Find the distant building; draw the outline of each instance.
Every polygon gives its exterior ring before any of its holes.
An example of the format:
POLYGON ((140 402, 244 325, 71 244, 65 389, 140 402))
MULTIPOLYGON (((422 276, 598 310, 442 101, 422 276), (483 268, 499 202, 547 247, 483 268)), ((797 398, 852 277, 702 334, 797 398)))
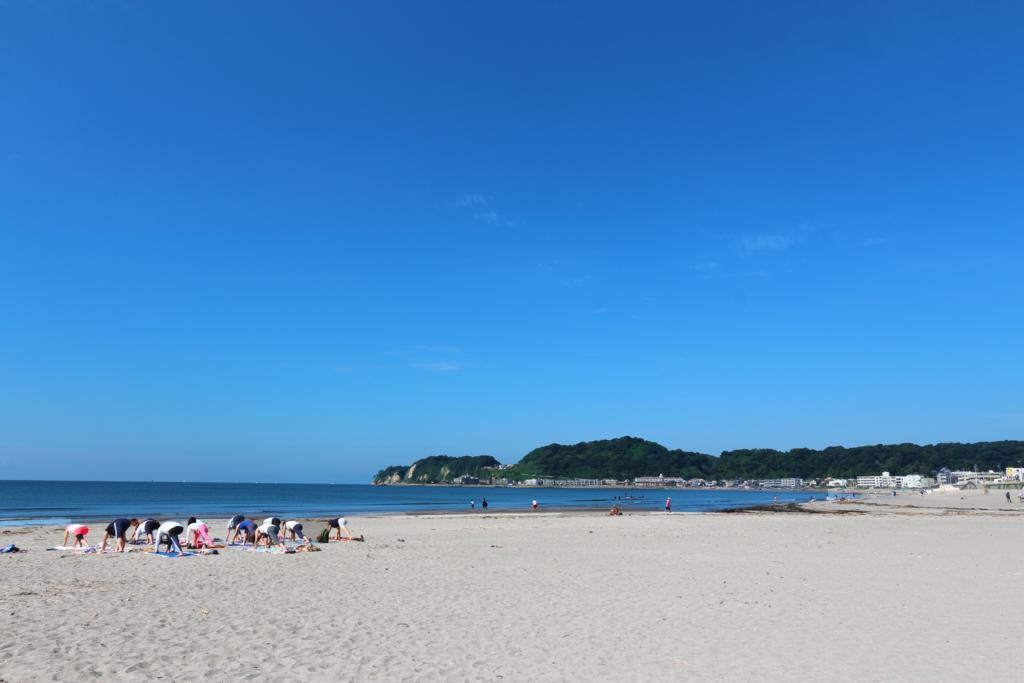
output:
MULTIPOLYGON (((947 468, 943 468, 937 472, 936 477, 939 485, 950 485, 962 487, 970 483, 976 486, 994 482, 1002 478, 1003 474, 992 471, 984 472, 962 470, 954 471, 947 468)), ((1020 468, 1006 468, 1012 469, 1018 472, 1020 468)))
POLYGON ((451 483, 458 485, 476 485, 480 483, 480 478, 467 474, 463 474, 453 479, 451 483))
POLYGON ((759 480, 756 484, 761 488, 770 488, 768 489, 783 488, 787 489, 802 488, 804 485, 804 480, 801 478, 781 478, 779 479, 773 479, 759 480))
POLYGON ((864 488, 922 488, 925 484, 925 478, 918 474, 902 475, 893 476, 888 472, 884 472, 879 476, 872 475, 862 476, 858 476, 856 480, 856 486, 864 488))
POLYGON ((833 478, 826 481, 826 487, 831 488, 846 488, 849 484, 847 479, 833 478))
POLYGON ((638 477, 633 480, 633 485, 637 487, 674 487, 687 485, 687 480, 677 477, 664 477, 664 474, 657 477, 638 477))

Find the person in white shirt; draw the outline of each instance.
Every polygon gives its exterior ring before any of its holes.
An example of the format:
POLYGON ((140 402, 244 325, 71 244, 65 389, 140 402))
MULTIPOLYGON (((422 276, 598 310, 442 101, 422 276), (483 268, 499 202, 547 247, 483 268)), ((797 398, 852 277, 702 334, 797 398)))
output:
POLYGON ((280 526, 275 524, 271 524, 269 518, 257 528, 256 532, 255 545, 258 547, 261 543, 267 548, 277 545, 282 546, 284 545, 279 536, 280 526))
POLYGON ((169 550, 173 550, 178 556, 185 555, 178 538, 185 528, 182 524, 175 521, 168 521, 160 525, 157 530, 155 536, 155 541, 156 551, 159 552, 161 545, 166 543, 169 550))
POLYGON ((295 520, 290 520, 285 523, 284 527, 286 540, 299 540, 307 544, 311 543, 310 539, 304 536, 302 523, 295 520))

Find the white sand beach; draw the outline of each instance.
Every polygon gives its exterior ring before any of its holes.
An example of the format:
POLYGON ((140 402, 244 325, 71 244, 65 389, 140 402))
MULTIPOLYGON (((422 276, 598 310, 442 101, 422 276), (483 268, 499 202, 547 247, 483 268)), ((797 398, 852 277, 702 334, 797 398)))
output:
POLYGON ((27 553, 0 557, 0 679, 9 682, 56 680, 350 680, 354 681, 757 680, 848 678, 871 681, 1018 680, 1017 640, 1024 623, 1024 549, 1018 540, 1024 515, 1013 512, 915 510, 916 515, 858 506, 815 504, 826 513, 629 514, 616 518, 592 514, 453 515, 369 517, 349 520, 366 543, 331 543, 323 552, 300 555, 262 555, 229 549, 217 556, 168 559, 135 553, 121 556, 81 556, 43 549, 62 540, 57 528, 3 529, 0 542, 16 542, 27 553))

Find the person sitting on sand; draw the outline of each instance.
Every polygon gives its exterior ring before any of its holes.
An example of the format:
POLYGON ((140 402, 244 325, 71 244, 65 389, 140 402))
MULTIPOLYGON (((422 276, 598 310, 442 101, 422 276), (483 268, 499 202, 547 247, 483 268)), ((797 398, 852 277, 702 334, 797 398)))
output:
POLYGON ((619 516, 622 514, 620 509, 618 505, 614 505, 611 509, 609 513, 609 516, 619 516))
POLYGON ((244 515, 234 515, 229 521, 225 537, 225 543, 232 543, 232 537, 237 535, 237 526, 246 519, 244 515))
POLYGON ((180 534, 186 529, 183 525, 175 521, 168 521, 160 525, 157 530, 155 536, 155 551, 160 553, 160 546, 165 543, 168 547, 168 551, 172 551, 180 556, 185 555, 179 540, 180 534))
POLYGON ((275 524, 271 524, 268 519, 256 529, 255 544, 257 547, 261 544, 268 549, 274 546, 284 546, 283 542, 279 537, 280 526, 275 524))
POLYGON ((209 529, 206 523, 194 517, 190 517, 187 524, 186 542, 186 546, 191 548, 210 547, 214 545, 212 539, 209 534, 209 529))
POLYGON ((231 540, 232 545, 237 543, 237 539, 241 536, 241 545, 247 545, 249 542, 255 544, 255 537, 257 530, 257 526, 255 522, 251 520, 246 519, 238 524, 234 536, 231 540))
POLYGON ((154 534, 160 526, 160 522, 153 519, 148 519, 137 525, 132 539, 133 543, 139 543, 144 535, 149 545, 154 545, 154 534))
POLYGON ((68 541, 71 536, 74 536, 75 541, 72 547, 86 547, 85 538, 90 530, 85 524, 72 523, 66 527, 63 545, 67 547, 68 541))
POLYGON ((137 528, 140 522, 136 519, 118 518, 112 521, 106 528, 101 543, 100 552, 105 552, 108 540, 111 537, 116 538, 115 549, 116 552, 124 552, 127 539, 127 532, 131 529, 137 528))
POLYGON ((302 523, 294 520, 286 522, 284 526, 286 540, 299 540, 307 544, 311 543, 310 539, 304 536, 302 523))

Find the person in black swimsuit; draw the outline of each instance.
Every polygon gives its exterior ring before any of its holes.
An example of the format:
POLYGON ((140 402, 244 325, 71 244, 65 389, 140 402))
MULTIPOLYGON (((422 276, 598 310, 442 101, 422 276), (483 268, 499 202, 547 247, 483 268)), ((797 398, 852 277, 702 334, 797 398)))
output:
POLYGON ((115 547, 116 552, 125 552, 126 537, 128 530, 137 527, 140 522, 136 519, 119 518, 112 521, 106 528, 101 544, 100 552, 104 552, 109 538, 113 537, 117 539, 115 547))

